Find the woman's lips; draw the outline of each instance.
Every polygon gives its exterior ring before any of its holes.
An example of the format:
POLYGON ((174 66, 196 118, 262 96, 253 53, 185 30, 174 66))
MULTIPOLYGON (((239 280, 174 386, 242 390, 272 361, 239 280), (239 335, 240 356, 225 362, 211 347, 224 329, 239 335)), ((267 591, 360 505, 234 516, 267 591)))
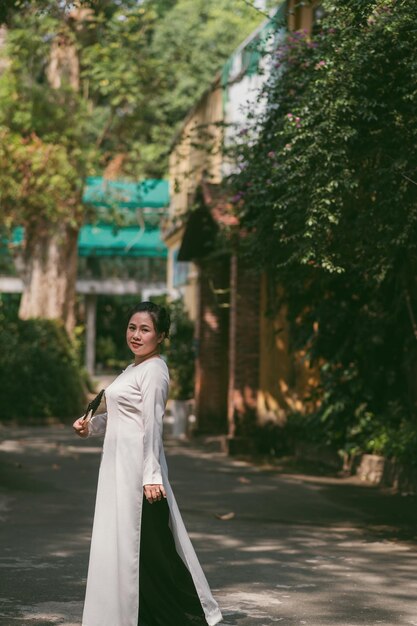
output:
POLYGON ((131 345, 136 348, 142 347, 142 344, 138 344, 133 342, 131 342, 131 345))

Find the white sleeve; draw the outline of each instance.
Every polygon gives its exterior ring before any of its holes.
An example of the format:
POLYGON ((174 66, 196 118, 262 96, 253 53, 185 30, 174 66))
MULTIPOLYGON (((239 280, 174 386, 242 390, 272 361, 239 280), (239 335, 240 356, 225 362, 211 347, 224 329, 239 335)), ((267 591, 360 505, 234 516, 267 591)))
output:
POLYGON ((107 412, 95 415, 89 420, 88 425, 88 436, 104 435, 106 430, 107 420, 107 412))
POLYGON ((162 442, 163 420, 168 393, 169 383, 168 375, 162 370, 159 364, 148 364, 145 368, 140 382, 140 386, 142 397, 142 403, 144 426, 144 456, 143 485, 150 484, 162 484, 162 476, 160 462, 160 454, 162 442))

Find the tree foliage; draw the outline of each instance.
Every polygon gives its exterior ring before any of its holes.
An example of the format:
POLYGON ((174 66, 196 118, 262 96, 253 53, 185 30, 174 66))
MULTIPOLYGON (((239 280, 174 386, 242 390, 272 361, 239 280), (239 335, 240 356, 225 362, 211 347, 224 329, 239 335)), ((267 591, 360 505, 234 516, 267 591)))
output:
POLYGON ((8 60, 8 67, 0 77, 0 126, 25 139, 36 135, 41 142, 62 146, 67 152, 67 159, 79 173, 81 182, 86 173, 100 172, 115 155, 124 154, 122 171, 135 177, 165 175, 170 143, 178 126, 191 106, 213 78, 231 51, 261 21, 258 13, 238 0, 218 0, 210 4, 185 0, 166 0, 141 2, 104 0, 82 3, 78 9, 71 4, 42 0, 33 3, 22 0, 7 3, 0 17, 8 23, 7 46, 3 52, 8 60), (63 79, 58 87, 50 84, 48 73, 53 47, 62 43, 64 47, 73 48, 78 58, 79 87, 75 90, 66 67, 60 69, 63 79))
POLYGON ((310 435, 343 446, 412 457, 417 443, 415 378, 417 371, 416 283, 417 255, 417 55, 415 44, 417 5, 401 0, 348 0, 342 3, 328 0, 323 5, 327 13, 312 39, 302 32, 291 33, 274 54, 275 71, 267 86, 268 106, 264 116, 255 124, 258 140, 241 145, 239 152, 240 173, 234 177, 236 207, 247 234, 242 252, 284 287, 295 346, 305 348, 312 364, 320 368, 319 408, 308 424, 310 435))
POLYGON ((171 381, 170 396, 175 399, 182 400, 187 400, 193 397, 194 393, 195 361, 194 326, 187 313, 183 301, 180 299, 170 303, 169 307, 171 319, 171 330, 168 345, 165 349, 170 372, 171 381))
POLYGON ((171 10, 167 12, 156 26, 151 46, 152 55, 158 65, 162 88, 154 103, 156 107, 156 116, 152 131, 151 151, 159 150, 159 159, 166 157, 176 130, 189 110, 213 81, 231 52, 255 29, 263 18, 258 12, 240 0, 217 0, 213 3, 202 0, 178 0, 171 10))
POLYGON ((10 227, 17 221, 21 225, 32 227, 36 225, 60 224, 62 219, 68 222, 72 219, 74 228, 79 221, 82 209, 80 202, 81 188, 78 171, 70 161, 63 145, 43 142, 35 133, 25 138, 3 127, 0 131, 0 203, 5 211, 4 224, 10 227), (78 195, 73 194, 78 188, 78 195))
POLYGON ((85 160, 83 149, 87 144, 83 140, 87 118, 80 95, 66 82, 58 89, 52 88, 47 79, 47 70, 50 57, 51 37, 63 28, 55 14, 43 13, 39 20, 39 11, 27 6, 22 14, 15 14, 13 21, 13 27, 9 30, 4 54, 8 61, 7 66, 0 78, 0 156, 1 162, 0 185, 0 198, 3 214, 8 224, 26 225, 35 223, 62 220, 75 226, 80 223, 82 214, 80 201, 85 160))

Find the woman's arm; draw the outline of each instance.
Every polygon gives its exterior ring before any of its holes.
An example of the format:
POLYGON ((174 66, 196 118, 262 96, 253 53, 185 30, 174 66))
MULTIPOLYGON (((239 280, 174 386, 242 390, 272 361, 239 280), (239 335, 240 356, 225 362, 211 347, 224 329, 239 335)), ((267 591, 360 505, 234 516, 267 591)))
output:
POLYGON ((89 420, 84 420, 83 416, 79 418, 73 423, 73 427, 78 436, 82 438, 86 438, 90 436, 100 435, 104 434, 106 430, 107 418, 107 412, 104 413, 95 415, 89 420))
POLYGON ((89 420, 88 425, 88 436, 104 435, 106 430, 107 422, 107 412, 95 415, 89 420))
POLYGON ((162 484, 162 474, 160 464, 160 454, 162 442, 163 420, 168 393, 169 382, 167 374, 162 369, 159 363, 149 363, 143 370, 140 382, 140 386, 142 397, 142 405, 144 425, 144 456, 143 485, 149 485, 162 484))

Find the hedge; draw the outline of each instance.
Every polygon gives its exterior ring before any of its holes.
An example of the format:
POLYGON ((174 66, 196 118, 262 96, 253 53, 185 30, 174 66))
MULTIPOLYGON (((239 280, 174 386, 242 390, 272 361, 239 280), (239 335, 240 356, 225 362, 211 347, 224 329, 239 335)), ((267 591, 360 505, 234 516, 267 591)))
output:
POLYGON ((17 319, 10 320, 4 314, 0 321, 0 420, 28 420, 32 418, 71 418, 79 416, 84 406, 85 396, 82 371, 77 360, 74 348, 62 324, 56 321, 35 319, 24 321, 17 319))

